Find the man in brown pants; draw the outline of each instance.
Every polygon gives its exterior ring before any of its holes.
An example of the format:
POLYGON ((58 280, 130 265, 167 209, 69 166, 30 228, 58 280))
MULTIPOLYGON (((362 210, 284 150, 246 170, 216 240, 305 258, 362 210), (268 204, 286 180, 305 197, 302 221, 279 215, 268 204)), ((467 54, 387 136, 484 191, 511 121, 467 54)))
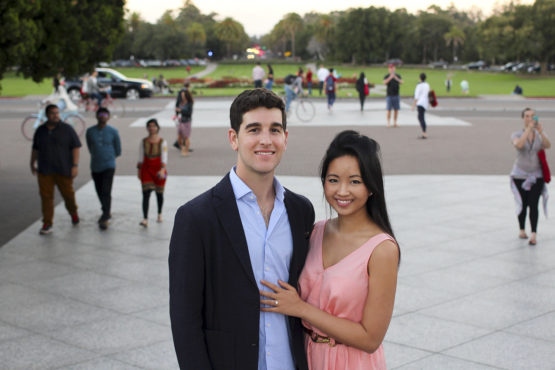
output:
POLYGON ((54 214, 54 188, 57 186, 65 202, 66 208, 71 216, 71 221, 73 225, 79 224, 79 219, 73 186, 73 180, 78 174, 79 151, 81 144, 79 139, 72 126, 61 121, 58 106, 51 104, 45 110, 48 121, 38 127, 34 135, 30 165, 32 174, 38 177, 39 190, 42 203, 43 225, 40 231, 41 235, 51 234, 54 214))

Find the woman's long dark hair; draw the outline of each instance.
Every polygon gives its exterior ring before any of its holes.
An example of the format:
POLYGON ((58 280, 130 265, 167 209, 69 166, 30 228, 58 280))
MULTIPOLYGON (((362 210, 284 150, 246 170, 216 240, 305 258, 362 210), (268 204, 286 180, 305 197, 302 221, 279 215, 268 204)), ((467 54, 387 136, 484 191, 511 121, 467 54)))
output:
POLYGON ((380 149, 379 145, 376 141, 353 130, 346 130, 339 133, 331 143, 321 163, 320 170, 322 185, 324 185, 330 163, 335 159, 346 155, 355 157, 357 159, 363 181, 366 187, 372 194, 368 199, 366 203, 366 209, 369 216, 376 225, 385 232, 395 238, 389 219, 386 206, 381 165, 380 160, 380 149))

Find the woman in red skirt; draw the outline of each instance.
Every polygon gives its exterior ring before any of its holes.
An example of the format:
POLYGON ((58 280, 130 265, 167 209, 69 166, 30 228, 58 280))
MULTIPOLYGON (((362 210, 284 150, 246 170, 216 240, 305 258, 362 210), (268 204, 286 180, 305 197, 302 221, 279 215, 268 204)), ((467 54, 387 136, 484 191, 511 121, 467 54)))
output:
POLYGON ((150 119, 146 125, 149 136, 143 139, 139 149, 138 176, 141 181, 143 194, 143 219, 139 224, 146 228, 148 225, 148 213, 150 194, 154 190, 156 194, 158 209, 158 213, 157 222, 162 222, 162 217, 163 193, 167 175, 166 167, 168 154, 167 153, 167 142, 158 135, 160 127, 156 119, 150 119))

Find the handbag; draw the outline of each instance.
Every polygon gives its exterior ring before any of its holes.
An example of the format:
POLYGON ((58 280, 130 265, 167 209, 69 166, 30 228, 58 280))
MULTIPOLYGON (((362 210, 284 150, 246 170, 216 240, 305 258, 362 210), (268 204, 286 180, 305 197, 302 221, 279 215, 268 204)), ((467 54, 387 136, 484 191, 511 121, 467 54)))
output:
POLYGON ((366 96, 369 95, 369 88, 368 84, 365 84, 364 87, 364 93, 366 96))
POLYGON ((541 149, 537 154, 539 159, 542 171, 543 177, 545 183, 549 183, 551 179, 550 170, 547 162, 545 153, 544 149, 541 149))

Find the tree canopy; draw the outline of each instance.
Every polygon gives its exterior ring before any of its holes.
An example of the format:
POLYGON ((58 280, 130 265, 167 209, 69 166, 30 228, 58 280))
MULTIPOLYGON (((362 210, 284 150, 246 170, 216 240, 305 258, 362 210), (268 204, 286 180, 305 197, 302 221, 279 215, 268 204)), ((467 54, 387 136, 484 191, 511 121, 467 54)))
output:
POLYGON ((62 71, 66 75, 76 75, 91 70, 98 62, 111 59, 115 46, 119 41, 123 32, 124 0, 105 0, 101 1, 89 0, 36 0, 32 1, 20 0, 9 0, 0 2, 0 78, 8 68, 14 67, 26 77, 38 82, 44 78, 53 76, 62 71))

